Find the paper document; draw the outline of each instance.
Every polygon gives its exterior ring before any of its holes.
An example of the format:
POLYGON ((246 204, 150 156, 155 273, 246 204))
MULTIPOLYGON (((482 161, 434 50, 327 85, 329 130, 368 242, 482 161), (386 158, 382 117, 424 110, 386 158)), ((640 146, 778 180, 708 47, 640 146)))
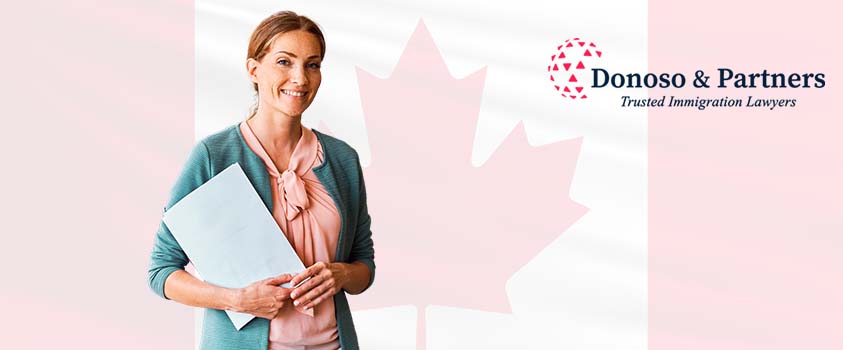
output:
MULTIPOLYGON (((239 165, 235 163, 183 198, 164 214, 163 220, 204 280, 211 284, 231 288, 242 288, 256 281, 286 273, 294 275, 306 269, 239 165)), ((226 311, 238 331, 256 316, 249 314, 226 311)), ((290 289, 289 283, 282 286, 290 289)))

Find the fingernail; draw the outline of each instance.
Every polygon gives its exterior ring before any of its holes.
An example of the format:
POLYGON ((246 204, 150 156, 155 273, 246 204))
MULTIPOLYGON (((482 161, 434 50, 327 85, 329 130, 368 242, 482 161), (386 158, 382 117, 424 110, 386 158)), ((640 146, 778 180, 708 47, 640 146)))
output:
POLYGON ((296 298, 296 294, 295 293, 291 293, 290 297, 295 299, 296 298))
POLYGON ((294 300, 294 305, 297 306, 298 306, 300 302, 297 300, 295 302, 294 300))

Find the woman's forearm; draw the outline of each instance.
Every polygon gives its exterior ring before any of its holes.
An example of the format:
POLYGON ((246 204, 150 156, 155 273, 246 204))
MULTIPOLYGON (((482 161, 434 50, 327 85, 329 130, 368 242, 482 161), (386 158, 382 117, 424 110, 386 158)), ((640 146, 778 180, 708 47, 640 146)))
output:
POLYGON ((168 276, 164 286, 164 292, 167 298, 191 306, 223 310, 234 310, 237 303, 237 290, 217 286, 203 282, 184 270, 177 270, 168 276))
POLYGON ((350 294, 358 294, 365 290, 370 280, 370 272, 368 267, 364 264, 360 262, 355 262, 353 263, 341 263, 345 268, 347 276, 346 282, 343 285, 343 289, 350 294))

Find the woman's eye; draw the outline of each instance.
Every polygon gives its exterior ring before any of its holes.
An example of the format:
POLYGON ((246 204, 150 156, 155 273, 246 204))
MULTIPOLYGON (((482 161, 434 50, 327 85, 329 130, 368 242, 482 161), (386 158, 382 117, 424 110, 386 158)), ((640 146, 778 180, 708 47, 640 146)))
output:
POLYGON ((276 62, 281 65, 285 65, 285 66, 290 64, 290 61, 286 59, 281 59, 276 62))
POLYGON ((307 66, 310 68, 314 69, 318 69, 322 66, 318 63, 311 63, 307 66))

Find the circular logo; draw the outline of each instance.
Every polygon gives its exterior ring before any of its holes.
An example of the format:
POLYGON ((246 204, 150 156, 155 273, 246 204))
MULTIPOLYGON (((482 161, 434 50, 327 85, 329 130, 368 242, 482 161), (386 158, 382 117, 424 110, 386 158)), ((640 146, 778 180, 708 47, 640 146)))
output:
POLYGON ((557 52, 551 56, 551 61, 547 68, 550 80, 557 92, 565 99, 587 99, 588 97, 585 90, 588 68, 593 66, 597 59, 602 58, 602 52, 595 43, 579 38, 572 38, 557 46, 557 52))

